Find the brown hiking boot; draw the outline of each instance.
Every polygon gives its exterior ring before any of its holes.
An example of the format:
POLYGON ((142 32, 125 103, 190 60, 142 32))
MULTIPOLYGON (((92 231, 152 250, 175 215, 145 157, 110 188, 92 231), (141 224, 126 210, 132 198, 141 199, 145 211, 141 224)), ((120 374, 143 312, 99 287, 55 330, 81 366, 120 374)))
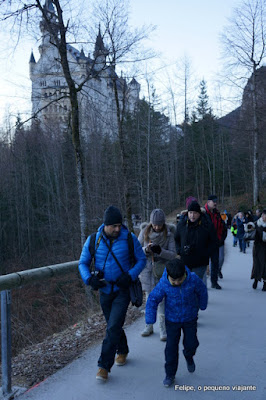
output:
POLYGON ((96 379, 98 380, 107 381, 108 377, 108 371, 102 368, 99 368, 99 369, 96 375, 96 379))
POLYGON ((126 364, 126 362, 127 354, 118 354, 115 360, 115 364, 119 366, 122 366, 126 364))

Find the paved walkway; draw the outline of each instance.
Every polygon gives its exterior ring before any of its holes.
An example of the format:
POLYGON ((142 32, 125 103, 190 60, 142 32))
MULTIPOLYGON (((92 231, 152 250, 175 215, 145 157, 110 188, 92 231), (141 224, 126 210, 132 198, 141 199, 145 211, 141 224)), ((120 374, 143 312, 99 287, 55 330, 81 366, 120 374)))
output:
POLYGON ((164 343, 160 342, 157 326, 154 333, 151 337, 143 338, 139 335, 145 322, 141 319, 126 329, 130 348, 130 353, 127 364, 122 367, 114 366, 107 383, 99 383, 95 378, 97 370, 97 361, 100 351, 100 345, 91 348, 78 359, 46 380, 37 387, 20 396, 19 400, 86 400, 90 399, 105 400, 109 399, 142 400, 180 399, 193 400, 247 400, 251 399, 266 400, 266 293, 261 291, 262 283, 253 291, 250 276, 252 261, 252 247, 247 248, 247 254, 240 253, 238 249, 231 246, 231 237, 230 232, 226 245, 225 263, 223 268, 224 278, 220 282, 224 290, 209 289, 209 304, 207 310, 199 314, 198 334, 200 343, 195 359, 196 367, 195 373, 191 374, 187 371, 184 359, 181 352, 179 369, 176 378, 176 386, 169 388, 163 387, 162 382, 164 375, 164 343))

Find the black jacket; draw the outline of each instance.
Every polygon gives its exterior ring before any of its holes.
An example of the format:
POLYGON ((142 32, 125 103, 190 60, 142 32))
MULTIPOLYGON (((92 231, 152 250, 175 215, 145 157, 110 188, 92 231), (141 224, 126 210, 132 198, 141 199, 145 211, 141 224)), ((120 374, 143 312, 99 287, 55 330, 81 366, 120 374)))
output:
POLYGON ((205 214, 201 214, 200 218, 194 223, 190 222, 186 215, 177 225, 175 234, 175 238, 177 249, 177 253, 180 254, 182 260, 190 269, 196 267, 208 265, 210 256, 216 251, 219 245, 215 229, 213 225, 205 214))

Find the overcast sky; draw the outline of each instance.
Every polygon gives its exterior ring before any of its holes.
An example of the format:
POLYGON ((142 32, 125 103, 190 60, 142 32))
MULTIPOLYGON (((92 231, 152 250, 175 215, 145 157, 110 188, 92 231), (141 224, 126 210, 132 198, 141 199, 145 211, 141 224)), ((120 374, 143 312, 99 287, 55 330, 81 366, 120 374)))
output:
MULTIPOLYGON (((186 54, 191 60, 195 77, 198 81, 203 78, 207 81, 210 98, 213 108, 217 110, 216 98, 218 94, 214 81, 221 66, 221 55, 219 39, 219 35, 231 14, 232 9, 240 2, 236 0, 135 0, 131 0, 131 25, 140 26, 145 23, 158 26, 148 45, 160 53, 160 58, 156 63, 167 65, 172 65, 186 54)), ((16 115, 19 110, 23 113, 31 111, 29 106, 31 91, 31 84, 29 78, 29 59, 32 48, 37 60, 38 58, 37 44, 32 41, 23 39, 15 51, 11 51, 15 42, 10 41, 8 29, 1 22, 0 29, 0 41, 2 45, 0 49, 0 125, 2 125, 3 117, 7 112, 16 115), (10 42, 10 51, 7 53, 5 44, 10 42)), ((222 114, 232 110, 234 105, 223 103, 222 114)), ((162 88, 158 84, 158 94, 162 88)))

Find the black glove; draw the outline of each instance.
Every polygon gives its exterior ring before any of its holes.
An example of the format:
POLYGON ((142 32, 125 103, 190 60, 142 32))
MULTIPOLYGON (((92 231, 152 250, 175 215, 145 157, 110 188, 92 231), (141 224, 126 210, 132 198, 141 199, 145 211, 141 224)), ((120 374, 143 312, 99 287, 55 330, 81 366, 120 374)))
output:
POLYGON ((132 282, 131 276, 126 272, 125 272, 120 275, 121 276, 117 279, 116 284, 117 286, 124 289, 128 288, 132 282))
POLYGON ((88 283, 92 288, 93 290, 97 291, 97 290, 106 286, 106 282, 100 279, 98 275, 93 275, 89 278, 88 283))
POLYGON ((154 253, 159 254, 161 253, 161 249, 160 245, 152 245, 151 247, 151 251, 154 253))

